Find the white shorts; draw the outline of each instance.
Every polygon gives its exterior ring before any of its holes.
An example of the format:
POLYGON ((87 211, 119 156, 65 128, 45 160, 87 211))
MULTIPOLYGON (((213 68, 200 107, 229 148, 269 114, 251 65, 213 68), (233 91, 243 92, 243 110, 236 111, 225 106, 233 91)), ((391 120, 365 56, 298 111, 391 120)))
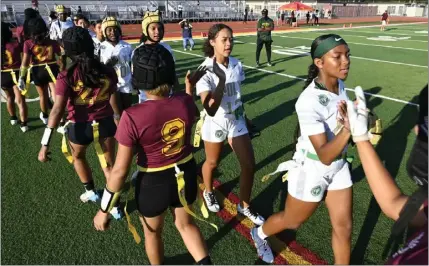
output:
POLYGON ((386 24, 386 20, 382 20, 382 25, 385 26, 386 24))
POLYGON ((288 173, 288 193, 295 198, 307 202, 320 202, 323 198, 326 190, 339 190, 348 188, 353 185, 348 164, 344 159, 335 160, 330 166, 327 166, 318 161, 306 158, 303 165, 299 167, 291 169, 288 173))
POLYGON ((241 115, 237 121, 234 114, 225 114, 224 116, 216 117, 211 117, 207 115, 204 121, 202 128, 202 139, 205 141, 217 143, 225 141, 226 138, 232 138, 247 134, 248 134, 248 130, 246 124, 245 118, 241 115))

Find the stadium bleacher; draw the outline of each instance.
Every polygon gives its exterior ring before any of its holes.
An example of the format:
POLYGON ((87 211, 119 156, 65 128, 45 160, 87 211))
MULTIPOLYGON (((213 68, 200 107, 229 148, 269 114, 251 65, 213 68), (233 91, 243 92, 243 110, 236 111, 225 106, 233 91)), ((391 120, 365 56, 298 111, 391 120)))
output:
MULTIPOLYGON (((60 1, 45 0, 39 3, 39 11, 43 17, 49 16, 50 11, 55 10, 56 5, 61 4, 69 8, 72 14, 76 14, 79 6, 81 6, 82 12, 91 22, 109 16, 115 16, 124 23, 138 23, 146 10, 160 10, 165 22, 176 22, 186 17, 192 21, 222 21, 238 20, 242 19, 242 12, 236 6, 232 6, 225 1, 122 1, 114 0, 92 1, 91 2, 79 0, 75 1, 66 0, 60 1), (178 9, 179 5, 183 6, 182 16, 180 19, 178 9)), ((25 9, 32 7, 31 1, 25 0, 4 0, 1 4, 2 20, 20 26, 23 22, 25 9)))

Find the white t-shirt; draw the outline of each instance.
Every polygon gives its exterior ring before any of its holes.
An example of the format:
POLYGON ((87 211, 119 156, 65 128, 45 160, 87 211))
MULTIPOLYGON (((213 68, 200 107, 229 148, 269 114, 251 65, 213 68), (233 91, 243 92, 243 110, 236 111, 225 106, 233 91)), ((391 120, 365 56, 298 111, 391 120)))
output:
POLYGON ((51 22, 50 33, 50 39, 53 40, 58 40, 62 39, 62 35, 65 30, 69 28, 74 27, 74 25, 72 21, 68 19, 67 20, 63 22, 57 19, 51 22))
MULTIPOLYGON (((173 56, 173 60, 176 61, 174 55, 173 51, 170 45, 166 43, 161 41, 160 43, 159 41, 159 44, 165 47, 171 54, 173 56)), ((134 53, 134 51, 143 45, 145 44, 143 43, 140 44, 133 50, 131 58, 133 57, 134 53)))
POLYGON ((131 61, 132 48, 130 44, 124 41, 120 40, 116 46, 113 46, 110 42, 106 41, 102 42, 100 46, 100 59, 102 63, 106 63, 110 59, 115 56, 118 57, 118 63, 114 67, 118 76, 118 91, 125 93, 132 93, 131 77, 132 78, 130 65, 131 61))
MULTIPOLYGON (((339 89, 339 94, 337 95, 331 92, 317 88, 313 80, 311 84, 301 93, 295 105, 296 112, 297 112, 301 135, 298 140, 297 149, 302 149, 315 154, 315 150, 309 138, 309 136, 326 133, 329 142, 335 137, 334 132, 335 129, 338 125, 337 119, 340 115, 337 109, 337 103, 342 100, 348 100, 344 84, 340 79, 338 83, 339 89)), ((343 152, 347 151, 347 146, 346 146, 343 152)))
MULTIPOLYGON (((223 65, 218 63, 219 67, 225 72, 226 78, 226 82, 224 94, 220 105, 214 117, 223 115, 233 113, 238 107, 242 106, 241 97, 241 93, 240 86, 242 81, 244 81, 245 77, 244 71, 241 62, 237 59, 233 57, 229 57, 229 63, 227 68, 223 65)), ((206 71, 208 72, 197 82, 196 87, 196 91, 199 96, 202 92, 209 91, 214 92, 219 81, 218 77, 212 72, 206 71)), ((200 65, 204 65, 211 71, 213 70, 213 58, 207 57, 205 61, 200 65)))
POLYGON ((95 37, 92 37, 92 39, 94 43, 94 53, 96 56, 100 56, 99 52, 100 52, 101 41, 97 39, 99 38, 95 37))

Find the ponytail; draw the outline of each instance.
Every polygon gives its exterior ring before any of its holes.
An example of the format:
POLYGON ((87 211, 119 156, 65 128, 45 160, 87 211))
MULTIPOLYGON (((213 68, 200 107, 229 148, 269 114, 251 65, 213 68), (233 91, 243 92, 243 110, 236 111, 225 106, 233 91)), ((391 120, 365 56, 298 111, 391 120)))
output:
POLYGON ((318 75, 319 74, 319 70, 317 66, 313 63, 308 67, 308 73, 307 78, 304 85, 304 89, 307 88, 318 75))

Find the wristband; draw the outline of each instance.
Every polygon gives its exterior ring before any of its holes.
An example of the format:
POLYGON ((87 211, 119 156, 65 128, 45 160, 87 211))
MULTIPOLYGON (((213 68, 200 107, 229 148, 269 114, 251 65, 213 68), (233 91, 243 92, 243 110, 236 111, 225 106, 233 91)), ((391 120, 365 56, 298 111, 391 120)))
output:
POLYGON ((106 184, 102 198, 101 203, 101 208, 102 212, 107 213, 105 212, 110 212, 113 207, 115 207, 121 193, 121 191, 117 192, 113 192, 108 189, 106 184))
POLYGON ((51 140, 53 129, 53 128, 46 127, 41 141, 41 144, 45 146, 49 146, 49 144, 51 140))

